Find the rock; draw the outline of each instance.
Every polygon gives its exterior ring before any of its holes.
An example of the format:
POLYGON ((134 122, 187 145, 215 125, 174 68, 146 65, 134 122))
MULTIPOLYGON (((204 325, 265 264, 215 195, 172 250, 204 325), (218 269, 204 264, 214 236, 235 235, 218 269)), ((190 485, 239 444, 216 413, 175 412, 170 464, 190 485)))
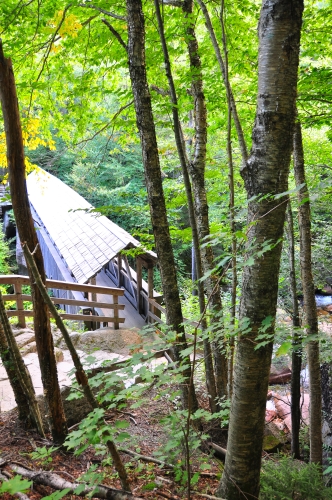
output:
POLYGON ((266 423, 265 428, 265 435, 271 435, 275 437, 279 442, 280 443, 284 444, 290 440, 290 435, 286 432, 285 431, 285 425, 283 420, 279 418, 275 419, 270 422, 266 423))
POLYGON ((26 328, 24 328, 12 326, 12 329, 14 337, 16 337, 25 334, 30 334, 34 336, 34 330, 28 327, 26 328))
MULTIPOLYGON (((68 427, 72 426, 84 419, 92 410, 92 409, 85 396, 69 400, 67 399, 70 393, 76 390, 71 387, 63 387, 61 390, 61 396, 63 403, 68 427)), ((48 422, 45 407, 44 400, 44 396, 38 396, 37 399, 40 409, 44 425, 48 428, 48 422)), ((109 392, 117 393, 125 387, 120 383, 115 385, 108 389, 108 393, 109 392)), ((94 389, 93 392, 96 393, 98 389, 94 389)))
POLYGON ((35 336, 34 332, 30 331, 28 332, 21 333, 17 336, 16 337, 16 341, 19 348, 21 348, 27 344, 31 343, 31 342, 35 341, 35 336))
POLYGON ((86 332, 80 335, 76 346, 84 351, 93 353, 94 350, 98 349, 123 355, 128 355, 134 346, 142 347, 142 338, 138 333, 139 329, 121 329, 115 330, 111 328, 101 328, 97 330, 86 332))
POLYGON ((37 353, 36 342, 31 342, 25 345, 20 349, 22 356, 25 356, 30 353, 37 353))
POLYGON ((58 330, 57 330, 52 333, 54 345, 58 348, 63 338, 61 332, 58 330))
POLYGON ((279 439, 273 435, 265 435, 263 439, 263 450, 268 453, 275 453, 281 450, 283 446, 284 443, 279 441, 279 439))
POLYGON ((56 361, 58 363, 64 361, 64 357, 63 353, 61 349, 57 347, 54 348, 54 349, 56 361))
MULTIPOLYGON (((291 433, 292 428, 291 421, 291 399, 290 395, 281 395, 273 392, 273 399, 277 413, 279 418, 283 420, 284 424, 286 430, 291 433)), ((309 424, 309 394, 301 394, 301 403, 302 419, 305 424, 309 424)))
MULTIPOLYGON (((79 337, 80 339, 81 334, 77 333, 78 332, 74 332, 70 334, 70 337, 75 347, 78 345, 79 337)), ((56 346, 62 349, 67 349, 67 347, 66 343, 61 335, 57 342, 56 346)))
POLYGON ((267 408, 265 416, 265 422, 270 422, 276 418, 277 416, 277 412, 274 410, 268 410, 267 408))

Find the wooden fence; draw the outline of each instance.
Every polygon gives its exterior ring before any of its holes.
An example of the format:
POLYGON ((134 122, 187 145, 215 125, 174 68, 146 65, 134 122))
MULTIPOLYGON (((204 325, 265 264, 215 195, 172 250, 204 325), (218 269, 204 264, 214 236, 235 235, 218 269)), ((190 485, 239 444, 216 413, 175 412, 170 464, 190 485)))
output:
MULTIPOLYGON (((114 323, 114 329, 118 329, 120 323, 124 323, 125 318, 119 317, 119 310, 125 310, 125 305, 118 303, 118 297, 124 295, 124 289, 104 287, 94 285, 60 281, 46 279, 46 285, 48 289, 54 289, 76 291, 91 294, 92 300, 80 300, 57 297, 50 297, 54 304, 63 305, 79 306, 82 310, 82 314, 74 314, 60 313, 60 316, 65 319, 88 322, 109 323, 114 323), (104 302, 100 302, 96 300, 97 293, 109 295, 113 297, 113 303, 104 302), (113 310, 113 316, 108 316, 98 315, 94 314, 96 308, 110 309, 113 310)), ((16 301, 16 310, 7 310, 8 317, 18 317, 18 322, 21 327, 26 327, 25 317, 34 317, 34 310, 24 310, 24 302, 33 300, 30 294, 22 294, 22 285, 30 285, 29 277, 17 275, 2 275, 0 278, 0 284, 7 285, 12 285, 15 293, 3 295, 3 301, 16 301)))

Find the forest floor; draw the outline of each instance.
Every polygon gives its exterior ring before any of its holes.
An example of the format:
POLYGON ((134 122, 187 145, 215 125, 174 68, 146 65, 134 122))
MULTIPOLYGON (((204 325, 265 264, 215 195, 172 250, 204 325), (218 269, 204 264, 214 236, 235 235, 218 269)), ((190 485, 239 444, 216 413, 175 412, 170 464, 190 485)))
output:
MULTIPOLYGON (((50 471, 71 482, 77 481, 93 466, 99 475, 97 482, 121 490, 121 486, 114 468, 102 464, 103 458, 91 446, 78 456, 60 449, 36 458, 36 451, 41 448, 48 448, 52 441, 44 441, 35 431, 23 429, 17 418, 16 409, 0 413, 0 465, 2 473, 13 474, 11 465, 17 464, 35 471, 50 471)), ((152 388, 144 396, 148 398, 149 404, 132 409, 128 406, 121 412, 113 410, 106 412, 106 421, 110 426, 116 419, 126 420, 130 426, 125 430, 131 435, 130 444, 124 444, 131 450, 147 457, 153 457, 156 451, 165 448, 169 437, 165 426, 160 420, 174 410, 173 404, 165 398, 157 398, 156 390, 152 388)), ((165 467, 146 460, 142 460, 125 453, 120 454, 126 466, 134 497, 149 499, 181 499, 188 498, 186 487, 181 484, 180 472, 169 467, 165 467)), ((200 450, 191 455, 192 473, 199 472, 198 482, 191 487, 192 493, 190 498, 196 500, 213 495, 217 487, 222 472, 222 463, 211 456, 207 450, 206 454, 200 450)), ((32 489, 28 490, 26 494, 30 500, 40 500, 55 491, 51 487, 42 485, 33 485, 32 489)), ((203 391, 198 395, 200 406, 207 407, 207 400, 203 391)), ((18 497, 3 492, 0 496, 1 500, 10 500, 18 497)), ((217 431, 219 435, 218 444, 225 447, 225 436, 217 431)), ((72 494, 68 494, 60 498, 67 500, 73 500, 78 497, 72 494)), ((183 458, 180 452, 171 465, 181 462, 183 458)), ((216 441, 216 432, 212 432, 216 441)))

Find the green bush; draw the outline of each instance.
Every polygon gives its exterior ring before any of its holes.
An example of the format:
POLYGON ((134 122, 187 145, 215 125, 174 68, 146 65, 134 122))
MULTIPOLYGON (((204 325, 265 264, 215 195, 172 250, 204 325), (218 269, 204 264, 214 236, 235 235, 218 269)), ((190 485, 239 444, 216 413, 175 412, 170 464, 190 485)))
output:
POLYGON ((264 460, 262 466, 260 500, 327 500, 332 499, 332 489, 325 487, 318 464, 309 464, 287 457, 281 457, 277 456, 275 460, 264 460))

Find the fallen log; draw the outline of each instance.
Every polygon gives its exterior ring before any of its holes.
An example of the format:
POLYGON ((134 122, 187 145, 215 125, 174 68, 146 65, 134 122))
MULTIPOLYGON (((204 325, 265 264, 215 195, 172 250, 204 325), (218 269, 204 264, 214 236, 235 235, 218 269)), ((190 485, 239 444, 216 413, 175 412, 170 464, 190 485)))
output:
POLYGON ((270 375, 269 380, 269 385, 278 384, 285 384, 289 382, 290 382, 292 374, 291 370, 290 369, 286 369, 278 373, 270 375))
POLYGON ((68 494, 74 494, 74 490, 80 487, 81 491, 75 495, 82 497, 86 496, 93 491, 93 497, 108 500, 142 500, 142 497, 137 497, 128 492, 112 488, 102 485, 97 485, 92 487, 83 483, 73 483, 66 480, 54 473, 46 471, 32 471, 19 466, 9 464, 13 471, 31 480, 37 484, 48 486, 56 490, 63 490, 68 489, 68 494))

